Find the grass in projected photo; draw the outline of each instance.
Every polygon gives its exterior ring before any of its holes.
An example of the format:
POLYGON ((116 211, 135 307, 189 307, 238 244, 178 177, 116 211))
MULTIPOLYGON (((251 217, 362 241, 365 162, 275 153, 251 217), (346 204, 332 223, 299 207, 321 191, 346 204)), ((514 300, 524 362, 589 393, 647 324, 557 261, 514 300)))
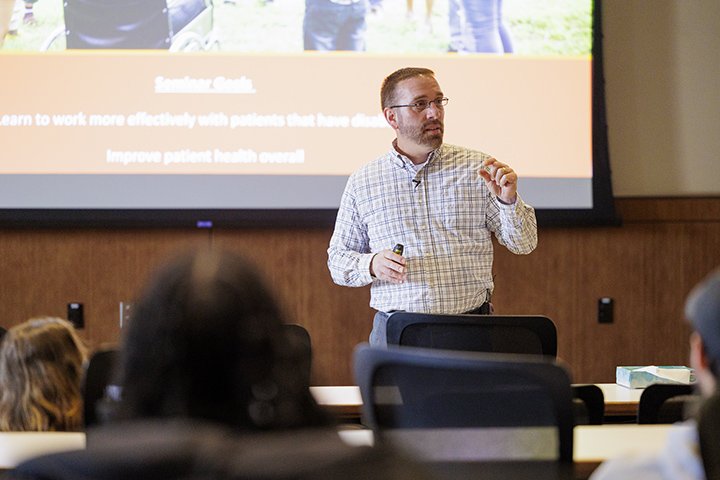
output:
MULTIPOLYGON (((454 50, 451 35, 468 35, 469 16, 463 6, 481 5, 484 0, 376 0, 370 0, 366 18, 367 26, 364 38, 368 53, 408 53, 439 54, 454 50), (458 13, 449 15, 450 8, 455 8, 458 13), (457 19, 453 28, 450 19, 457 19), (432 5, 428 16, 427 5, 432 5), (409 10, 409 3, 413 4, 413 10, 409 10)), ((502 22, 513 53, 525 55, 589 55, 591 48, 591 2, 572 0, 503 0, 502 5, 502 22)), ((215 35, 219 42, 219 51, 258 53, 289 53, 303 51, 303 20, 305 9, 305 0, 215 0, 213 15, 215 35)), ((37 51, 64 23, 63 0, 38 0, 33 6, 32 21, 22 21, 26 12, 24 2, 20 2, 16 19, 11 25, 12 32, 6 38, 2 49, 6 51, 37 51)), ((65 48, 63 34, 50 48, 56 50, 65 48)))

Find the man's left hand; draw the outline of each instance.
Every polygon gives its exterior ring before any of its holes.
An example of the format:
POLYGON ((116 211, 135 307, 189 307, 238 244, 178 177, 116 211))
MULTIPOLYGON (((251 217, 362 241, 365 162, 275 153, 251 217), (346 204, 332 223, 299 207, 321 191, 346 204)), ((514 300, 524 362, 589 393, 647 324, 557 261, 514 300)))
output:
POLYGON ((507 204, 514 204, 517 197, 517 175, 513 169, 507 165, 498 161, 493 156, 485 159, 482 163, 478 173, 483 179, 491 192, 502 201, 507 204))

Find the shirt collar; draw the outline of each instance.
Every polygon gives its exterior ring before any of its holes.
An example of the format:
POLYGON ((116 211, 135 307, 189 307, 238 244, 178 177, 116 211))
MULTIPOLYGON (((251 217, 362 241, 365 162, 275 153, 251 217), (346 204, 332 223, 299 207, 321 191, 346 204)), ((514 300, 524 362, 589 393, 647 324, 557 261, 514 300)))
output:
MULTIPOLYGON (((391 162, 402 169, 407 163, 407 166, 413 168, 413 162, 406 156, 400 153, 397 148, 397 139, 393 139, 392 146, 390 153, 391 162)), ((434 150, 429 152, 426 165, 431 164, 435 158, 439 155, 442 145, 434 150)))

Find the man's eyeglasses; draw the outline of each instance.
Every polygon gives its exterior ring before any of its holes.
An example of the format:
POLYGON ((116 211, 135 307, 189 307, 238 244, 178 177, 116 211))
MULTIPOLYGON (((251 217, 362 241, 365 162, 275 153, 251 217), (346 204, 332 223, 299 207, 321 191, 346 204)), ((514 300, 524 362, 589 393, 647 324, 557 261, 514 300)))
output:
POLYGON ((418 101, 414 103, 410 104, 402 105, 394 105, 387 108, 393 108, 408 107, 412 109, 416 112, 421 112, 428 108, 430 104, 434 104, 437 109, 441 110, 448 104, 449 98, 439 98, 431 101, 425 100, 418 101))

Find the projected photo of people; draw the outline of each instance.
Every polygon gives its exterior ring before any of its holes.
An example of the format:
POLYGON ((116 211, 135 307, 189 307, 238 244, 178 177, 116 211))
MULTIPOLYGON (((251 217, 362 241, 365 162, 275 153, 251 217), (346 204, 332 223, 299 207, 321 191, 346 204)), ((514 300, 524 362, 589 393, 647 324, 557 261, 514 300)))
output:
POLYGON ((459 30, 460 41, 454 45, 455 51, 469 53, 512 53, 513 49, 510 33, 502 18, 502 0, 449 0, 448 20, 450 25, 456 26, 459 30))
POLYGON ((76 49, 149 49, 187 52, 210 51, 249 53, 292 53, 333 51, 402 54, 585 55, 590 53, 590 3, 570 0, 377 0, 121 0, 114 2, 102 2, 98 0, 34 0, 3 0, 6 36, 1 51, 34 51, 76 49))

